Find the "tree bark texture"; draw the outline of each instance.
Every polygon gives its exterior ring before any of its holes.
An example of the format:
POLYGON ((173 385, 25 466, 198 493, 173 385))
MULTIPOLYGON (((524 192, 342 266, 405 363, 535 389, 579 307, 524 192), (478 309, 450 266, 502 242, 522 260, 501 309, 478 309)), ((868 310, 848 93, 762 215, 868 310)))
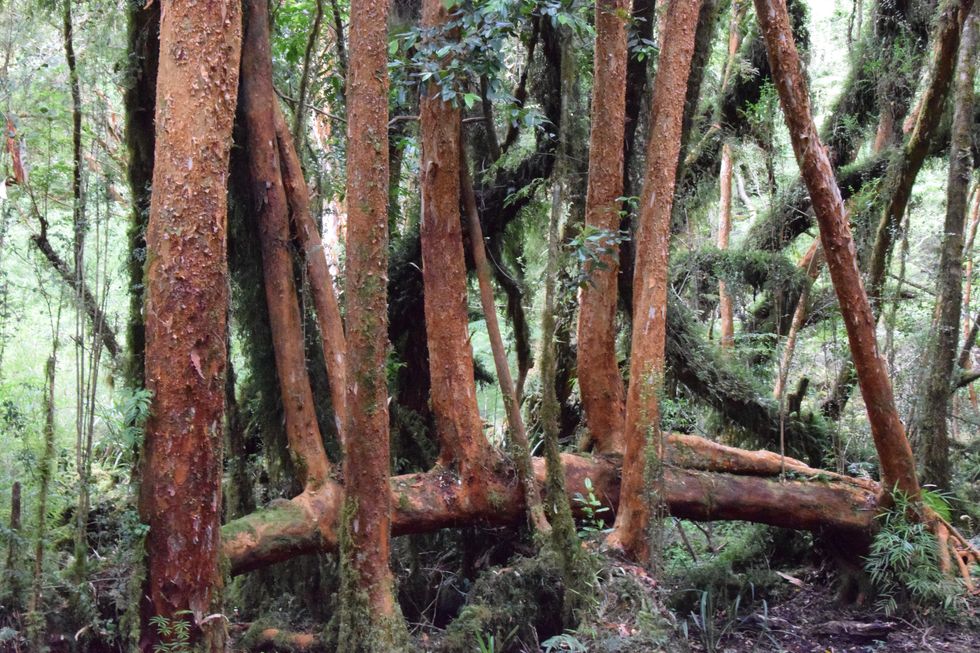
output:
POLYGON ((672 0, 666 12, 664 40, 653 90, 646 173, 640 207, 635 241, 634 300, 629 389, 627 395, 625 422, 625 450, 623 472, 623 491, 614 529, 608 537, 609 544, 623 550, 638 560, 646 560, 649 552, 646 530, 653 508, 648 490, 647 459, 649 447, 661 448, 659 397, 663 383, 666 327, 670 222, 688 77, 690 69, 700 5, 699 1, 672 0))
POLYGON ((268 6, 267 0, 246 0, 246 22, 242 55, 241 102, 246 134, 246 146, 253 210, 257 220, 265 291, 288 443, 300 482, 315 488, 324 483, 330 470, 316 417, 314 401, 307 368, 301 319, 294 277, 289 226, 289 207, 283 182, 275 122, 277 98, 273 89, 268 6))
MULTIPOLYGON (((973 263, 973 248, 978 226, 980 222, 980 182, 974 184, 970 223, 968 234, 964 248, 965 270, 964 274, 965 280, 963 295, 963 307, 962 311, 963 321, 964 349, 969 344, 965 358, 962 349, 959 359, 959 366, 967 371, 973 369, 972 354, 973 345, 969 338, 974 320, 971 318, 973 263)), ((977 394, 974 385, 969 386, 969 396, 971 404, 976 408, 978 404, 977 394)))
POLYGON ((950 491, 949 433, 947 420, 957 352, 962 294, 964 228, 968 209, 968 195, 972 168, 971 135, 977 48, 976 11, 973 11, 964 24, 954 82, 952 136, 947 187, 947 203, 937 275, 937 313, 933 335, 928 344, 928 374, 923 392, 917 428, 923 447, 923 482, 932 484, 943 491, 950 491))
POLYGON ((330 270, 322 240, 310 210, 309 193, 294 140, 288 129, 280 108, 276 104, 275 109, 276 127, 283 184, 288 202, 293 226, 299 244, 302 249, 316 312, 323 354, 327 369, 331 400, 337 431, 342 447, 346 449, 346 338, 333 278, 330 270))
POLYGON ((153 189, 147 237, 146 383, 153 396, 145 437, 139 514, 149 526, 146 545, 148 571, 142 608, 143 626, 141 649, 149 653, 162 641, 149 619, 155 615, 177 620, 181 611, 189 610, 195 623, 193 641, 207 651, 224 651, 224 622, 207 616, 219 611, 221 573, 219 568, 223 425, 227 352, 225 344, 228 297, 226 200, 229 154, 237 94, 241 43, 241 17, 239 3, 222 0, 195 3, 171 0, 163 2, 160 31, 160 64, 157 87, 153 189))
MULTIPOLYGON (((880 489, 873 481, 838 476, 768 451, 749 451, 723 446, 695 436, 670 435, 666 441, 665 499, 673 516, 701 520, 749 520, 789 528, 846 532, 851 537, 867 537, 874 523, 880 489), (782 467, 797 474, 799 480, 779 481, 782 467)), ((275 505, 226 525, 223 530, 224 552, 229 561, 232 574, 242 574, 304 553, 337 550, 343 489, 339 484, 329 483, 321 489, 275 505)), ((507 468, 488 478, 488 485, 501 500, 496 506, 476 506, 460 497, 466 491, 451 481, 444 469, 393 477, 389 489, 394 510, 392 527, 395 535, 422 533, 474 524, 509 525, 521 520, 525 512, 524 493, 513 472, 507 468)), ((614 512, 621 496, 620 476, 615 459, 562 454, 568 496, 586 492, 585 481, 590 479, 600 502, 614 512)), ((546 475, 544 458, 534 458, 533 467, 537 485, 543 489, 546 475)))
MULTIPOLYGON (((493 460, 493 453, 482 431, 474 378, 472 349, 469 340, 465 259, 463 249, 460 213, 460 109, 442 99, 439 84, 431 81, 424 90, 420 103, 421 139, 421 240, 425 314, 431 384, 430 396, 440 448, 440 463, 458 473, 464 486, 479 492, 484 468, 493 460)), ((449 21, 449 12, 441 0, 424 0, 422 10, 422 24, 426 30, 437 30, 449 21)))
POLYGON ((393 579, 389 564, 392 502, 388 487, 390 449, 388 398, 385 369, 387 357, 388 185, 388 105, 387 36, 388 0, 354 0, 351 4, 350 43, 350 65, 347 88, 348 116, 347 205, 347 290, 348 349, 347 387, 348 433, 357 435, 349 439, 344 468, 346 494, 342 527, 341 561, 343 605, 340 622, 341 651, 355 652, 394 649, 391 641, 384 641, 394 632, 397 610, 393 594, 393 579))
POLYGON ((589 156, 588 186, 585 213, 586 224, 599 231, 603 238, 599 246, 601 257, 597 264, 587 264, 588 283, 580 290, 577 332, 577 365, 580 393, 591 440, 597 453, 622 453, 624 445, 625 389, 617 358, 615 321, 619 266, 617 240, 613 238, 620 228, 620 204, 618 199, 623 193, 623 185, 626 75, 628 59, 626 21, 629 5, 626 0, 599 0, 595 10, 596 35, 594 57, 594 89, 589 156))
POLYGON ((863 286, 847 215, 827 152, 820 140, 813 121, 801 64, 791 30, 784 0, 755 0, 756 12, 766 43, 768 56, 795 154, 812 201, 820 229, 820 236, 828 267, 845 322, 848 338, 882 471, 883 487, 888 492, 897 489, 914 498, 919 496, 919 488, 912 451, 899 418, 885 364, 877 346, 874 317, 863 286))

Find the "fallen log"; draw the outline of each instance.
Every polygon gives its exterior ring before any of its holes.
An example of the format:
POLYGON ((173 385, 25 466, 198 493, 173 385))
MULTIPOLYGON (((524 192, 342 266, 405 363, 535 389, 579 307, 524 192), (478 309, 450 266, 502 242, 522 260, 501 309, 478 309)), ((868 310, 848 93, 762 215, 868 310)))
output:
MULTIPOLYGON (((720 445, 692 436, 670 436, 667 449, 666 494, 672 516, 700 520, 743 520, 808 531, 832 530, 858 535, 869 533, 878 507, 879 486, 870 480, 849 478, 811 468, 803 463, 768 452, 751 452, 720 445), (792 480, 778 478, 781 468, 794 472, 792 480)), ((307 491, 289 501, 276 500, 266 508, 225 525, 222 530, 222 551, 234 576, 303 554, 336 550, 344 487, 329 481, 315 491, 307 491)), ((506 525, 518 522, 524 515, 523 492, 514 469, 504 462, 489 471, 481 493, 487 501, 472 501, 473 491, 444 469, 391 478, 393 535, 405 535, 467 525, 506 525)), ((619 458, 562 454, 568 495, 586 494, 585 481, 590 479, 596 497, 613 512, 619 501, 620 465, 619 458)), ((542 487, 545 479, 544 459, 533 460, 536 481, 542 487)))

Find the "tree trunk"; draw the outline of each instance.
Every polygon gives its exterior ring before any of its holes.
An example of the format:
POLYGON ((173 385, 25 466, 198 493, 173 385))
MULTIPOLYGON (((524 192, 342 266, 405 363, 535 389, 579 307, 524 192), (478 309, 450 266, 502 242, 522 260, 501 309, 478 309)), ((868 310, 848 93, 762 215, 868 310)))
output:
POLYGON ((44 441, 44 448, 40 463, 39 483, 34 541, 34 555, 31 592, 28 601, 28 635, 35 650, 42 651, 41 638, 44 633, 36 629, 44 627, 45 617, 38 613, 43 597, 43 564, 46 542, 48 514, 48 502, 55 461, 55 379, 57 364, 58 334, 56 327, 55 339, 52 352, 45 365, 45 420, 43 429, 44 441))
MULTIPOLYGON (((973 321, 971 317, 973 264, 973 247, 977 231, 978 223, 980 223, 980 180, 973 187, 973 198, 969 230, 964 250, 964 257, 966 264, 965 275, 965 285, 963 297, 963 331, 965 343, 970 335, 973 321)), ((960 366, 965 370, 969 371, 973 368, 972 359, 972 343, 967 352, 967 357, 960 366)), ((975 409, 979 406, 975 388, 972 384, 969 388, 969 395, 971 404, 975 409)))
MULTIPOLYGON (((752 452, 719 445, 698 437, 671 435, 666 441, 665 499, 674 517, 704 520, 749 520, 793 529, 842 531, 852 538, 868 537, 873 527, 880 487, 872 481, 838 476, 767 451, 752 452), (797 480, 779 480, 782 467, 797 474, 797 480)), ((222 532, 224 548, 232 574, 240 574, 305 553, 337 550, 342 488, 330 482, 315 494, 305 494, 226 525, 222 532)), ((524 491, 506 467, 488 478, 488 485, 500 500, 495 506, 475 506, 461 499, 465 491, 455 484, 447 486, 440 470, 391 478, 394 535, 424 533, 476 523, 510 525, 522 519, 525 510, 524 491)), ((589 479, 600 502, 614 511, 621 493, 619 472, 614 458, 562 454, 568 496, 586 492, 585 481, 589 479)), ((540 488, 546 484, 545 460, 534 458, 534 475, 540 488)))
POLYGON ((545 517, 540 495, 532 474, 530 447, 524 422, 520 409, 520 403, 510 371, 506 350, 499 325, 491 280, 491 271, 485 248, 476 200, 465 156, 465 150, 461 150, 460 169, 460 180, 464 206, 468 215, 468 225, 474 263, 479 284, 480 296, 496 371, 504 402, 511 444, 512 455, 515 460, 517 471, 525 493, 525 502, 528 507, 529 521, 532 528, 539 533, 547 533, 550 527, 545 517))
MULTIPOLYGON (((717 240, 719 250, 728 250, 731 227, 732 175, 733 170, 731 148, 729 144, 725 143, 722 148, 722 153, 720 177, 720 204, 719 209, 720 215, 717 240)), ((726 286, 726 282, 722 279, 719 283, 720 340, 720 344, 723 349, 731 349, 734 345, 734 325, 732 299, 726 286)))
POLYGON ((331 399, 338 435, 343 449, 346 449, 346 430, 347 422, 346 399, 346 338, 338 300, 322 240, 310 210, 308 190, 296 147, 280 109, 276 104, 275 114, 282 178, 297 239, 302 248, 316 312, 324 359, 326 363, 331 399))
POLYGON ((807 277, 807 282, 798 300, 782 355, 773 394, 776 399, 780 400, 783 394, 794 354, 799 332, 803 325, 807 315, 810 292, 823 267, 824 259, 819 240, 815 240, 806 254, 800 262, 800 267, 806 271, 807 277))
POLYGON ((247 0, 242 55, 241 102, 246 134, 246 146, 253 207, 257 221, 262 257, 263 279, 288 442, 300 482, 315 488, 324 483, 330 470, 316 417, 314 401, 307 370, 302 327, 290 248, 289 207, 283 183, 275 123, 276 99, 272 81, 272 65, 269 34, 268 0, 247 0))
POLYGON ((963 28, 953 94, 954 109, 947 189, 947 207, 943 231, 937 282, 937 314, 933 336, 929 342, 928 364, 929 370, 923 393, 917 428, 923 444, 923 481, 935 485, 940 491, 949 491, 951 478, 947 416, 955 367, 962 296, 962 255, 969 186, 972 169, 971 133, 977 48, 976 15, 976 10, 967 19, 963 28))
POLYGON ((915 180, 928 152, 931 140, 940 123, 951 81, 963 24, 973 5, 973 0, 951 0, 946 2, 937 22, 933 40, 934 53, 929 84, 919 102, 914 128, 907 140, 900 155, 890 164, 883 188, 888 200, 878 224, 868 271, 868 292, 876 314, 880 314, 883 287, 887 269, 887 264, 894 240, 894 235, 907 207, 915 180))
POLYGON ((625 417, 625 452, 623 472, 623 491, 614 529, 607 542, 639 560, 646 561, 650 555, 647 528, 654 506, 650 491, 652 479, 648 473, 648 458, 659 457, 661 446, 659 398, 663 383, 671 211, 680 149, 683 112, 700 5, 700 1, 671 0, 665 19, 665 33, 654 87, 646 172, 635 241, 634 300, 630 374, 625 417))
MULTIPOLYGON (((125 136, 128 153, 127 175, 133 204, 127 235, 129 256, 128 262, 128 281, 131 288, 126 332, 128 351, 127 378, 134 387, 144 385, 145 324, 144 317, 145 247, 145 232, 151 201, 151 184, 153 172, 155 93, 159 53, 159 34, 160 2, 146 7, 137 3, 127 3, 129 64, 123 97, 125 112, 125 136)), ((106 331, 111 331, 106 324, 106 331)))
POLYGON ((11 502, 9 526, 9 536, 7 558, 4 572, 6 597, 11 604, 12 610, 17 611, 22 605, 23 598, 22 594, 23 590, 17 567, 20 561, 21 517, 21 485, 20 481, 15 481, 11 488, 11 502))
POLYGON ((598 231, 601 240, 598 244, 599 260, 594 264, 588 262, 585 272, 589 280, 580 291, 580 306, 577 329, 577 364, 580 394, 590 435, 597 453, 622 453, 624 444, 625 392, 616 351, 616 330, 617 284, 619 269, 617 235, 620 225, 620 205, 618 199, 623 193, 623 140, 625 125, 625 98, 627 55, 626 23, 628 4, 627 0, 600 0, 596 5, 596 28, 591 138, 589 152, 589 169, 585 216, 586 224, 598 231))
POLYGON ((388 104, 387 37, 388 0, 353 0, 351 4, 350 45, 350 66, 347 89, 348 113, 347 208, 347 313, 348 335, 347 402, 348 418, 347 433, 358 435, 349 440, 344 468, 346 495, 341 526, 341 576, 340 653, 355 653, 397 650, 405 633, 393 592, 393 578, 389 565, 392 500, 388 488, 389 466, 389 417, 386 378, 387 338, 388 202, 388 104))
POLYGON ((878 351, 874 318, 862 283, 846 212, 827 152, 820 140, 813 122, 801 65, 791 30, 784 0, 755 0, 756 11, 766 42, 768 55, 796 157, 811 198, 820 229, 821 242, 845 323, 850 346, 882 470, 883 487, 887 493, 896 489, 915 499, 920 495, 912 451, 899 418, 885 364, 878 351))
MULTIPOLYGON (((431 384, 430 397, 440 444, 440 462, 448 469, 458 473, 463 485, 477 493, 481 492, 483 468, 493 460, 491 449, 482 431, 474 378, 472 349, 469 340, 466 277, 459 206, 460 196, 460 110, 441 98, 439 85, 432 81, 424 91, 421 101, 421 233, 425 314, 431 384)), ((437 31, 449 21, 449 12, 441 0, 423 0, 422 21, 424 29, 437 31)), ((457 37, 451 33, 445 36, 451 40, 457 37)))
POLYGON ((163 4, 160 32, 160 64, 157 87, 155 159, 150 216, 147 233, 146 382, 153 398, 145 435, 140 503, 140 517, 150 528, 145 541, 148 571, 141 608, 143 627, 140 648, 148 653, 165 643, 149 620, 156 615, 169 620, 184 619, 182 611, 191 611, 192 643, 208 651, 224 651, 224 622, 213 614, 220 612, 219 536, 221 497, 226 321, 228 302, 226 199, 229 155, 238 84, 241 41, 239 4, 235 2, 186 3, 171 0, 163 4))

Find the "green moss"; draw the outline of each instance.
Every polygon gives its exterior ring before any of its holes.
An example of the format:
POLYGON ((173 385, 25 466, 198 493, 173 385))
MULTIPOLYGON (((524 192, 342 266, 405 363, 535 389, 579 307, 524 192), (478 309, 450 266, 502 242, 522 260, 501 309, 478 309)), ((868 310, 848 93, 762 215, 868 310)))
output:
POLYGON ((487 499, 491 507, 495 510, 499 510, 503 508, 506 504, 506 500, 501 494, 494 490, 490 490, 487 494, 487 499))
POLYGON ((357 500, 350 497, 345 502, 341 518, 340 545, 340 557, 341 579, 339 616, 338 653, 395 653, 408 650, 408 633, 399 608, 395 604, 395 614, 390 616, 378 614, 373 608, 367 592, 363 586, 358 572, 352 562, 356 552, 350 535, 353 522, 357 514, 357 500))
POLYGON ((563 579, 562 560, 554 552, 546 549, 534 558, 519 558, 508 567, 490 570, 481 575, 468 595, 467 604, 456 619, 451 623, 438 649, 443 653, 469 653, 479 650, 480 642, 486 642, 491 635, 500 651, 519 651, 562 632, 565 625, 561 615, 565 612, 568 593, 563 579))

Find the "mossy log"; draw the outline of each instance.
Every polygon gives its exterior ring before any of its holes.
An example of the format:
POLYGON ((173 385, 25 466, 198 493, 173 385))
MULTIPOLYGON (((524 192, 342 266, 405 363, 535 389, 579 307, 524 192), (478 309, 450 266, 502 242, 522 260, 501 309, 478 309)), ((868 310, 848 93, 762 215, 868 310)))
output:
MULTIPOLYGON (((871 531, 881 489, 872 481, 841 476, 809 467, 803 462, 764 451, 747 451, 717 444, 695 436, 673 435, 668 439, 666 481, 668 505, 673 516, 701 520, 745 520, 789 528, 814 531, 833 530, 861 537, 871 531)), ((305 492, 289 501, 277 500, 264 509, 222 527, 223 552, 232 574, 240 574, 306 553, 336 550, 343 499, 343 486, 330 481, 315 492, 305 492)), ((483 493, 489 501, 470 501, 473 489, 459 483, 454 475, 439 467, 427 472, 398 476, 391 479, 393 535, 403 535, 474 524, 495 525, 517 524, 523 517, 525 507, 520 483, 512 466, 502 464, 491 470, 483 493)), ((567 494, 586 493, 585 482, 590 479, 596 497, 613 511, 618 504, 620 477, 619 458, 563 454, 567 494)), ((545 460, 534 458, 534 473, 540 488, 545 482, 545 460)))

